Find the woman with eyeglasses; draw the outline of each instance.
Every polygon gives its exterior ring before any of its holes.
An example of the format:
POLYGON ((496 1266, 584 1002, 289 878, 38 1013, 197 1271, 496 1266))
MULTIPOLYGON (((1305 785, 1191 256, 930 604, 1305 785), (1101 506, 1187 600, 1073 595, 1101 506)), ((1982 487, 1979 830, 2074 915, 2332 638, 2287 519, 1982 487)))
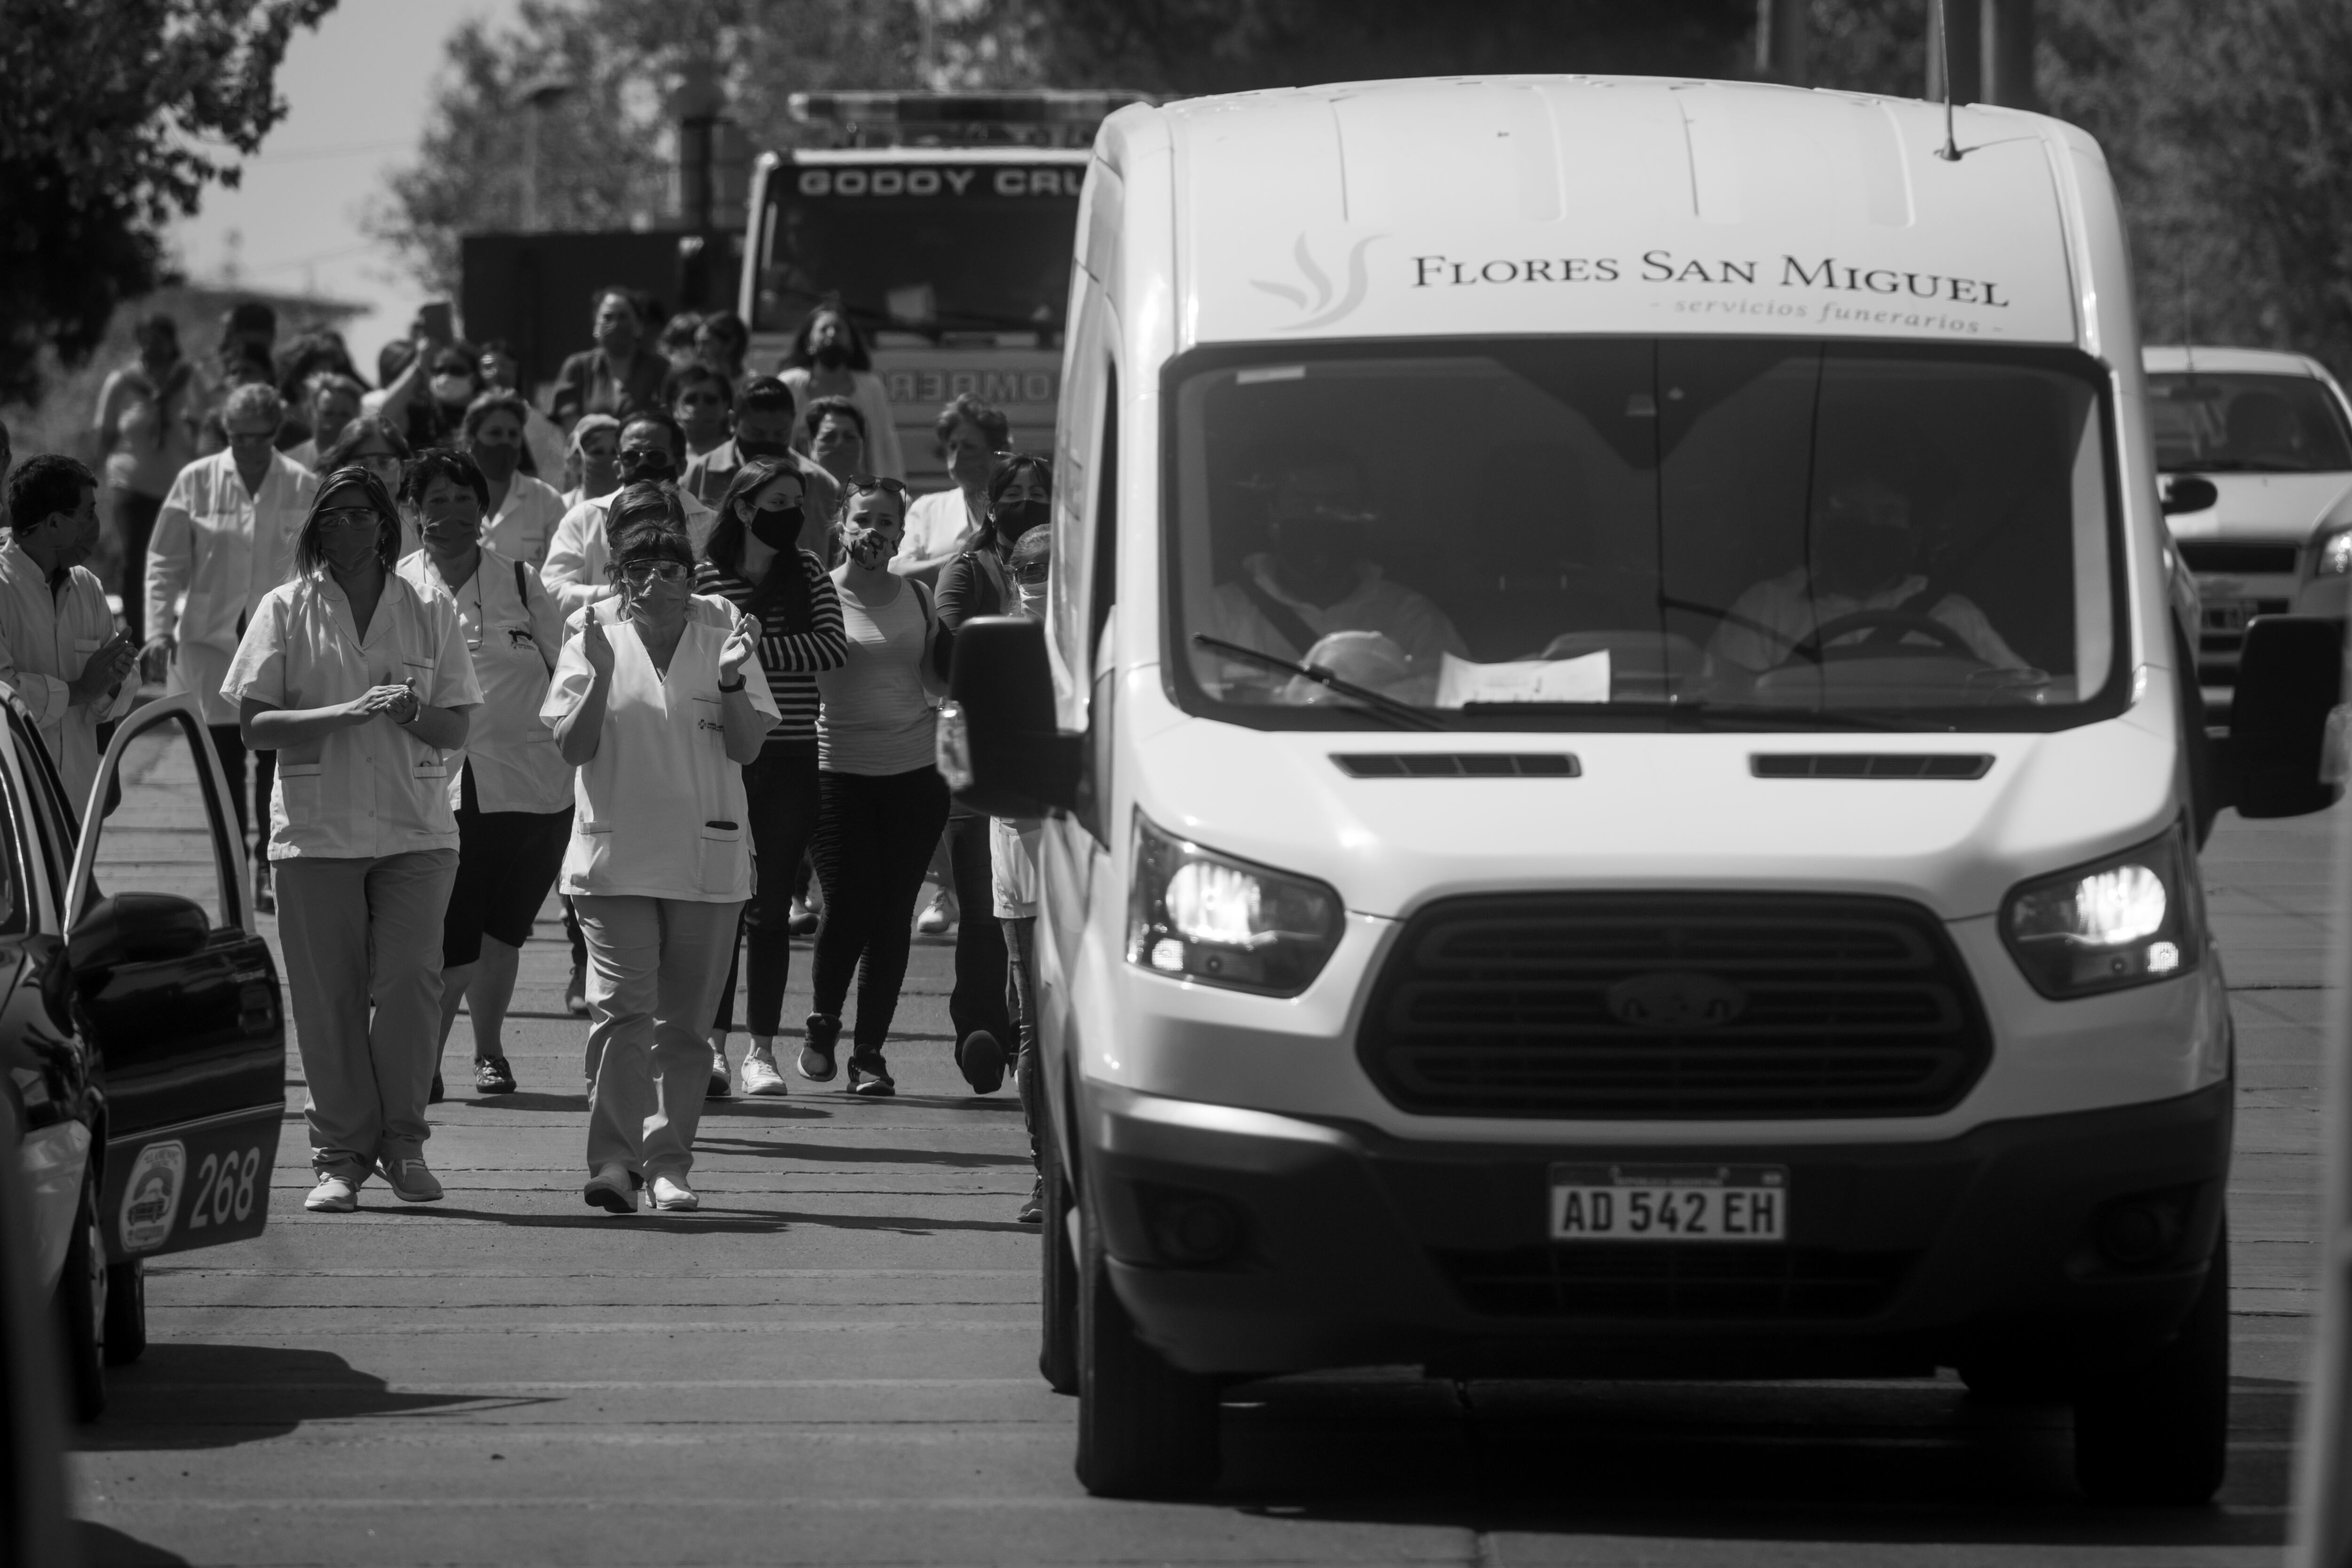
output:
POLYGON ((268 849, 281 904, 279 933, 310 1104, 306 1108, 317 1184, 304 1205, 314 1212, 350 1212, 367 1176, 380 1173, 403 1201, 433 1202, 443 1193, 422 1156, 441 1009, 440 931, 457 863, 458 829, 447 798, 447 757, 466 745, 471 714, 482 700, 455 604, 444 590, 414 585, 394 572, 401 531, 393 497, 371 471, 348 466, 326 476, 297 537, 293 576, 262 598, 237 647, 220 691, 236 707, 247 746, 279 752, 268 849))
MULTIPOLYGON (((378 415, 366 415, 353 420, 320 458, 318 471, 323 474, 346 467, 361 467, 375 476, 389 494, 400 495, 404 469, 414 452, 398 427, 390 420, 378 415)), ((404 555, 417 547, 420 539, 413 521, 403 512, 400 553, 404 555)))
MULTIPOLYGON (((800 546, 808 507, 805 475, 789 458, 752 458, 738 469, 719 502, 719 516, 696 578, 698 594, 721 596, 759 625, 759 667, 781 717, 758 758, 743 770, 756 869, 755 890, 743 913, 741 946, 748 959, 747 1026, 751 1040, 740 1065, 740 1088, 746 1096, 778 1096, 787 1091, 773 1052, 790 968, 792 902, 798 870, 817 826, 819 672, 840 668, 846 655, 841 607, 834 583, 819 558, 800 546)), ((724 1072, 726 1037, 732 1026, 736 968, 730 945, 730 965, 711 1027, 715 1068, 724 1072)))
MULTIPOLYGON (((1002 1085, 1013 1042, 1008 1006, 1007 956, 1001 926, 991 917, 991 829, 987 816, 951 807, 945 837, 952 899, 961 917, 955 924, 955 984, 949 1002, 957 1065, 975 1093, 992 1093, 1002 1085)), ((938 602, 941 635, 940 679, 944 681, 951 661, 953 634, 970 618, 1017 614, 1021 597, 1011 574, 1011 553, 1020 539, 1048 521, 1051 498, 1051 466, 1044 457, 1016 453, 999 461, 982 490, 979 531, 942 573, 938 602)))
POLYGON ((520 955, 560 868, 572 813, 572 777, 539 714, 563 638, 561 613, 528 563, 503 555, 484 541, 490 483, 470 455, 432 449, 410 465, 403 495, 420 521, 425 546, 399 562, 399 575, 421 592, 438 589, 453 598, 484 702, 447 786, 458 832, 458 864, 441 931, 442 984, 435 1079, 461 1001, 469 1005, 474 1050, 473 1083, 478 1094, 512 1093, 517 1084, 502 1047, 502 1028, 517 980, 520 955))
POLYGON ((934 764, 935 701, 945 692, 934 659, 939 624, 928 587, 888 571, 902 539, 909 492, 896 479, 866 477, 848 487, 836 530, 845 558, 832 574, 841 603, 846 645, 843 666, 819 674, 819 824, 811 854, 824 898, 813 966, 813 1004, 797 1067, 811 1082, 833 1080, 844 1006, 854 974, 857 982, 857 1009, 846 1087, 852 1094, 885 1098, 896 1092, 883 1053, 908 961, 914 903, 948 811, 948 790, 934 764))
POLYGON ((750 679, 760 627, 724 599, 693 593, 694 554, 677 495, 656 483, 628 485, 614 500, 607 526, 618 594, 576 611, 541 715, 552 728, 562 760, 575 766, 575 816, 559 886, 572 898, 590 953, 590 1102, 584 1202, 615 1215, 635 1214, 640 1182, 660 1210, 695 1210, 699 1199, 688 1184, 694 1138, 712 1066, 705 1034, 753 879, 741 767, 757 758, 778 712, 765 680, 750 679))

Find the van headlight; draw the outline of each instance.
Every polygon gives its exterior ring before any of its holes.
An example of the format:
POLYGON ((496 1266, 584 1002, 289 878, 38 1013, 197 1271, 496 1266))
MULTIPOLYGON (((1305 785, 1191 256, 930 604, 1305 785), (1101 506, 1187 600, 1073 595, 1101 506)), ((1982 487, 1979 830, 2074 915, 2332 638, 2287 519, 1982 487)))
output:
POLYGON ((1296 995, 1311 984, 1336 948, 1343 931, 1343 910, 1337 892, 1323 883, 1233 858, 1167 834, 1139 814, 1130 900, 1129 962, 1174 978, 1277 995, 1296 995))
POLYGON ((2315 576, 2352 576, 2352 528, 2340 528, 2324 535, 2315 542, 2313 572, 2315 576))
POLYGON ((2195 884, 2182 828, 2178 826, 2155 840, 2116 856, 2021 885, 2008 894, 2000 917, 2001 934, 2013 957, 2038 993, 2060 1000, 2170 979, 2197 966, 2203 945, 2201 891, 2195 884))

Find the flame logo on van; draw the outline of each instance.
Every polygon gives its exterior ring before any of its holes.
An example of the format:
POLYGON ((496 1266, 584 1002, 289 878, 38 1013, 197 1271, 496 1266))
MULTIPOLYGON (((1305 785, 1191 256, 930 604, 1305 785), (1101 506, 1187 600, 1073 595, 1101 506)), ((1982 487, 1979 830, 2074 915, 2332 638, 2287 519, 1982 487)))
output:
POLYGON ((1307 316, 1283 330, 1302 331, 1324 326, 1346 317, 1361 304, 1369 285, 1364 256, 1370 245, 1384 236, 1370 236, 1357 241, 1348 255, 1346 289, 1334 303, 1334 286, 1330 278, 1316 261, 1303 231, 1298 237, 1292 253, 1299 273, 1312 288, 1313 295, 1291 283, 1252 279, 1254 288, 1287 301, 1307 316))

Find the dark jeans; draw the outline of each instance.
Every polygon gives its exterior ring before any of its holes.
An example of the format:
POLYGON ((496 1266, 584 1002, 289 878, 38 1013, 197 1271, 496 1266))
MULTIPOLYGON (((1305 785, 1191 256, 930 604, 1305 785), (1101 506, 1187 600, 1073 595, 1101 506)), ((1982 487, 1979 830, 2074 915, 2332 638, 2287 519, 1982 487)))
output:
POLYGON ((742 770, 756 870, 755 889, 741 916, 741 942, 719 999, 714 1028, 732 1029, 738 968, 748 955, 747 1028, 753 1036, 772 1037, 778 1033, 791 963, 789 920, 796 871, 816 831, 819 813, 819 775, 814 745, 771 749, 742 770))
POLYGON ((1007 1004, 1018 1039, 1013 1078, 1030 1142, 1033 1166, 1039 1161, 1042 1082, 1035 973, 1035 917, 1005 917, 1000 921, 1008 955, 1007 1004))
POLYGON ((962 1042, 976 1031, 986 1030, 1009 1050, 1012 1022, 1006 1010, 1007 975, 1005 940, 992 912, 993 898, 990 817, 955 814, 949 818, 947 831, 953 890, 960 910, 954 957, 955 978, 949 1006, 960 1061, 962 1042))
POLYGON ((810 850, 825 903, 816 938, 813 967, 814 1012, 839 1017, 854 974, 858 987, 853 1045, 856 1052, 878 1051, 887 1036, 906 970, 916 900, 950 804, 946 784, 935 769, 924 768, 893 775, 873 776, 822 772, 819 776, 819 825, 810 850))
POLYGON ((240 834, 249 837, 252 825, 258 823, 257 845, 265 853, 269 835, 270 801, 276 772, 276 751, 260 749, 252 752, 252 805, 248 807, 247 795, 247 753, 238 725, 206 726, 221 763, 240 834))
POLYGON ((164 499, 115 488, 109 492, 112 499, 115 525, 122 547, 122 573, 120 586, 123 618, 133 647, 144 645, 144 588, 149 544, 164 499))

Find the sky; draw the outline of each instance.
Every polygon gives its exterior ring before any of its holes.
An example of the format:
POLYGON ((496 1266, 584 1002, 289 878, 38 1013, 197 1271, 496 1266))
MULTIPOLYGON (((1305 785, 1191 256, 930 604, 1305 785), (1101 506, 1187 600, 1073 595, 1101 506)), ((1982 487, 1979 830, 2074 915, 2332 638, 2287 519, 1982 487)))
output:
POLYGON ((385 172, 414 160, 445 38, 469 16, 509 23, 519 9, 518 0, 343 0, 316 28, 295 33, 276 81, 289 111, 245 165, 240 189, 208 188, 197 216, 176 224, 170 234, 183 268, 198 282, 223 282, 233 269, 256 288, 320 293, 376 308, 344 329, 354 359, 372 366, 378 347, 404 331, 425 294, 402 268, 394 251, 366 237, 360 221, 370 202, 381 199, 385 172))

